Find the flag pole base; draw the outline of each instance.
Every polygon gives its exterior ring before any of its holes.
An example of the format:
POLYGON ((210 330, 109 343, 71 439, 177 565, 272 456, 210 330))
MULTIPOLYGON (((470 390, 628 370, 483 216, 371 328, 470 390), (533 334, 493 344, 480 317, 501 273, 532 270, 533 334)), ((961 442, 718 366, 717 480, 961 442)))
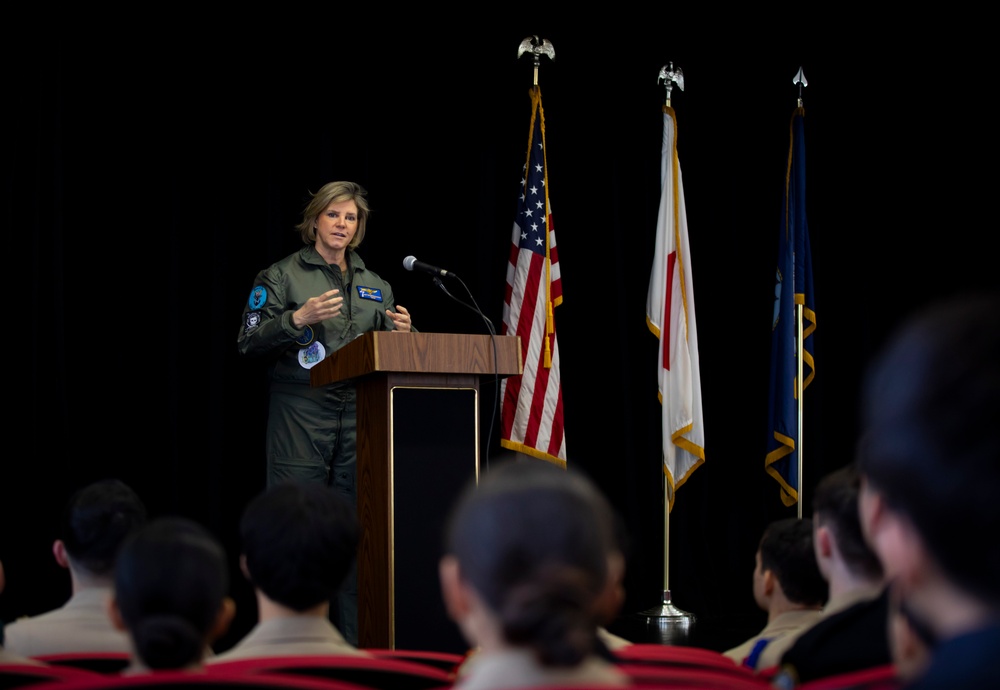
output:
POLYGON ((695 616, 674 606, 671 601, 671 591, 668 589, 663 591, 662 605, 644 611, 638 614, 646 619, 647 628, 654 629, 661 644, 672 645, 682 645, 688 642, 696 620, 695 616))

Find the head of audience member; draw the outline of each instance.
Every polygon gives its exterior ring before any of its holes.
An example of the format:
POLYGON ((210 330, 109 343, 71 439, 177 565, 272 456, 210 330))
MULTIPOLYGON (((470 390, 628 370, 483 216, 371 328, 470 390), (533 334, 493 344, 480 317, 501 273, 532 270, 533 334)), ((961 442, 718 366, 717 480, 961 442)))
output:
POLYGON ((545 667, 575 667, 595 652, 598 626, 607 613, 599 604, 608 587, 618 586, 609 570, 610 555, 617 551, 614 530, 614 514, 605 498, 587 478, 575 471, 563 470, 542 461, 512 461, 494 467, 478 484, 468 487, 455 506, 446 532, 446 554, 440 563, 442 590, 448 612, 470 644, 486 651, 515 648, 530 650, 538 663, 545 667))
POLYGON ((146 522, 147 515, 146 508, 138 496, 128 485, 117 479, 105 479, 90 484, 76 491, 65 506, 60 525, 59 538, 53 543, 53 554, 58 564, 70 570, 74 589, 95 585, 110 585, 117 555, 125 539, 137 528, 146 522))
POLYGON ((1000 321, 1000 293, 961 296, 934 304, 909 318, 893 336, 870 369, 863 388, 864 433, 859 445, 858 460, 863 479, 860 503, 861 520, 865 533, 906 606, 942 640, 975 630, 1000 619, 1000 527, 1000 321), (971 531, 983 538, 963 539, 971 531))
POLYGON ((923 622, 915 617, 901 597, 897 589, 889 587, 889 603, 887 619, 887 635, 891 657, 898 677, 905 682, 911 682, 920 677, 928 665, 935 642, 933 635, 923 622))
POLYGON ((772 522, 765 529, 758 546, 753 580, 754 598, 759 607, 768 612, 770 618, 790 610, 819 608, 826 602, 829 587, 818 569, 813 543, 812 521, 808 519, 787 518, 772 522))
POLYGON ((177 517, 163 517, 151 521, 131 535, 121 550, 115 570, 114 589, 110 613, 114 623, 131 636, 138 666, 154 670, 167 669, 187 669, 199 667, 212 642, 225 633, 234 613, 235 605, 227 595, 229 582, 225 553, 218 541, 205 529, 194 521, 177 517))
POLYGON ((814 546, 818 565, 821 573, 829 585, 831 597, 847 592, 864 589, 874 589, 882 585, 883 575, 880 561, 867 543, 862 532, 858 510, 858 496, 860 488, 860 477, 855 466, 851 464, 827 474, 818 483, 813 496, 813 512, 814 546))
MULTIPOLYGON (((20 661, 20 659, 11 656, 5 651, 2 643, 3 639, 2 632, 3 634, 3 625, 0 621, 0 664, 7 663, 15 663, 20 661)), ((0 562, 0 593, 2 593, 5 586, 5 577, 2 562, 0 562)))
POLYGON ((613 513, 613 541, 608 556, 608 584, 599 596, 595 607, 598 613, 598 622, 602 625, 606 625, 612 622, 619 614, 624 604, 626 596, 624 585, 624 578, 629 546, 629 536, 624 522, 619 514, 611 509, 613 513))
MULTIPOLYGON (((8 651, 4 648, 3 640, 4 626, 2 621, 0 621, 0 665, 42 665, 45 663, 31 658, 22 656, 8 651)), ((4 590, 6 582, 2 562, 0 562, 0 594, 4 590)))
POLYGON ((356 556, 359 533, 354 507, 341 495, 320 484, 288 482, 270 488, 250 502, 243 514, 240 527, 243 551, 241 563, 245 574, 257 591, 261 618, 298 613, 314 613, 325 616, 331 600, 347 575, 356 556))

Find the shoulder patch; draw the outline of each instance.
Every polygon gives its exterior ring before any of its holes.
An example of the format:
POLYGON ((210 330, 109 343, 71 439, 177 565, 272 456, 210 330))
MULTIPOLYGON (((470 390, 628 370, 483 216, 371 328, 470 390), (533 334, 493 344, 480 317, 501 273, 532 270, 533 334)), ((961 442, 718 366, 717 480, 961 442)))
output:
POLYGON ((248 334, 255 330, 261 324, 261 315, 259 311, 252 311, 247 313, 245 322, 244 335, 248 334))
POLYGON ((266 303, 267 297, 267 288, 262 285, 257 285, 252 290, 248 302, 249 307, 254 310, 258 310, 266 303))
POLYGON ((359 285, 357 288, 359 295, 362 299, 373 300, 373 301, 382 302, 383 300, 381 289, 373 288, 359 285))
POLYGON ((296 338, 294 342, 303 347, 307 346, 314 341, 314 332, 310 325, 305 325, 303 334, 297 338, 296 338))

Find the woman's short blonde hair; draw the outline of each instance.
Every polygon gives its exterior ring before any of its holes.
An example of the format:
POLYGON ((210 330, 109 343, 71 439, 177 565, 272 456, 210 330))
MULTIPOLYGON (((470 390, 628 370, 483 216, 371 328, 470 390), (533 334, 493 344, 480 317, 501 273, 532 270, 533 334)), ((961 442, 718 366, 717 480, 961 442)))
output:
POLYGON ((313 194, 311 199, 304 209, 302 221, 296 226, 305 244, 313 244, 316 240, 316 222, 319 215, 332 203, 338 203, 346 201, 354 201, 358 209, 358 225, 357 230, 348 247, 351 251, 359 246, 365 235, 366 223, 370 210, 366 200, 367 191, 360 185, 354 182, 346 181, 334 181, 326 184, 317 192, 313 194))

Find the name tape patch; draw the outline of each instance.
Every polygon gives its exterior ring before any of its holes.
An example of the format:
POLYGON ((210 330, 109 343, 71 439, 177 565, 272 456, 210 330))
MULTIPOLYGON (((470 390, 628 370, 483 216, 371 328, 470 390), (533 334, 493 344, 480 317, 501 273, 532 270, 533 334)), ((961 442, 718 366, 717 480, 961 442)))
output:
POLYGON ((373 300, 373 301, 382 302, 383 300, 382 294, 380 289, 362 286, 357 286, 357 288, 359 295, 362 299, 373 300))

